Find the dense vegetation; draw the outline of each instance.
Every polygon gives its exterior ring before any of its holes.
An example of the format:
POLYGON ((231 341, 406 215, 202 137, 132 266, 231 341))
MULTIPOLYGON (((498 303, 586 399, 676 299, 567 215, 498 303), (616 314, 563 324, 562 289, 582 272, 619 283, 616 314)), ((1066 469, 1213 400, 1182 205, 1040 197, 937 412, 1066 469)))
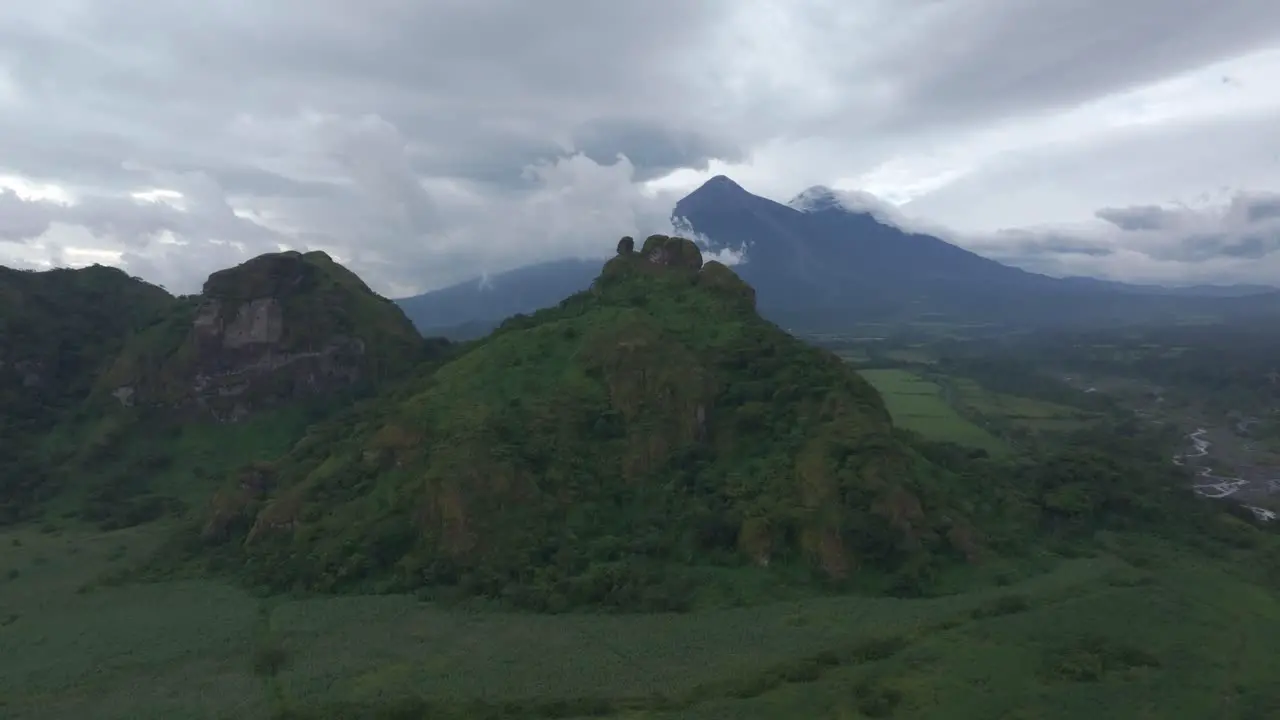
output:
POLYGON ((321 252, 267 254, 210 275, 199 296, 192 298, 160 321, 132 338, 101 381, 99 391, 107 392, 128 386, 134 405, 170 407, 198 404, 203 409, 213 409, 221 402, 207 386, 225 389, 217 394, 260 406, 297 398, 317 388, 330 389, 335 383, 325 376, 370 384, 401 376, 420 359, 422 339, 395 304, 371 291, 358 277, 321 252), (222 376, 234 376, 236 385, 217 385, 222 376), (257 367, 265 363, 280 371, 264 372, 257 367), (307 361, 302 368, 288 367, 297 361, 307 361))
POLYGON ((81 269, 61 269, 44 272, 21 271, 0 267, 0 476, 0 525, 25 516, 39 499, 47 472, 31 445, 85 396, 105 364, 110 362, 131 332, 146 325, 175 304, 168 292, 112 268, 96 265, 81 269))
POLYGON ((71 377, 65 398, 42 400, 43 424, 23 425, 48 502, 10 504, 37 521, 0 528, 0 715, 17 717, 456 718, 916 718, 1275 717, 1280 707, 1270 661, 1280 637, 1280 540, 1249 513, 1187 493, 1188 474, 1168 461, 1186 443, 1177 418, 1135 414, 1116 396, 1071 386, 1060 373, 1151 375, 1189 398, 1216 387, 1212 351, 1243 348, 1215 366, 1265 398, 1267 344, 1201 342, 1193 335, 1063 337, 846 343, 837 355, 797 341, 755 315, 753 290, 684 241, 656 236, 639 248, 626 241, 590 289, 467 344, 404 342, 402 319, 349 274, 310 256, 318 281, 306 286, 275 255, 214 276, 206 297, 157 300, 158 319, 124 342, 128 329, 71 377), (112 364, 144 382, 156 371, 176 379, 219 354, 191 340, 192 326, 211 295, 228 306, 223 327, 255 300, 273 296, 304 326, 281 330, 274 347, 289 355, 371 327, 384 342, 374 395, 353 384, 305 394, 271 382, 243 392, 276 399, 231 422, 116 400, 112 364), (224 581, 229 576, 264 592, 256 596, 224 581), (597 610, 687 610, 611 615, 597 610), (444 601, 487 597, 462 609, 444 601))
POLYGON ((692 242, 655 236, 637 253, 627 248, 606 266, 592 289, 529 317, 516 317, 454 360, 422 376, 392 399, 369 404, 327 425, 319 425, 283 459, 246 468, 217 498, 200 536, 257 583, 279 590, 410 590, 447 587, 532 608, 561 610, 585 605, 637 609, 684 608, 694 601, 701 569, 754 565, 768 568, 780 586, 798 583, 842 586, 854 577, 888 573, 896 587, 912 588, 937 565, 977 552, 980 541, 956 503, 957 488, 895 435, 885 408, 872 388, 832 354, 804 345, 754 314, 753 293, 726 266, 703 262, 692 242))
POLYGON ((427 346, 398 308, 324 254, 287 252, 262 256, 212 275, 200 295, 177 298, 115 270, 99 267, 38 273, 4 272, 5 328, 0 355, 15 356, 4 368, 4 444, 0 454, 0 524, 32 516, 52 499, 59 510, 107 529, 135 525, 204 504, 211 487, 233 466, 283 453, 310 423, 381 384, 402 376, 426 355, 427 346), (243 422, 226 424, 231 415, 243 422))
MULTIPOLYGON (((980 332, 950 333, 941 337, 926 331, 898 331, 885 340, 858 342, 836 335, 818 339, 822 345, 846 351, 856 348, 866 356, 862 366, 893 367, 905 365, 894 350, 908 344, 927 348, 931 363, 938 363, 942 370, 972 378, 1004 391, 1066 397, 1073 389, 1060 381, 1064 374, 1084 375, 1097 379, 1128 377, 1168 389, 1171 396, 1185 398, 1193 396, 1216 407, 1261 407, 1273 404, 1280 392, 1280 343, 1271 324, 1242 317, 1229 322, 1172 324, 1135 327, 1013 333, 988 328, 980 332)), ((1091 400, 1097 406, 1114 405, 1115 398, 1100 394, 1091 400)))

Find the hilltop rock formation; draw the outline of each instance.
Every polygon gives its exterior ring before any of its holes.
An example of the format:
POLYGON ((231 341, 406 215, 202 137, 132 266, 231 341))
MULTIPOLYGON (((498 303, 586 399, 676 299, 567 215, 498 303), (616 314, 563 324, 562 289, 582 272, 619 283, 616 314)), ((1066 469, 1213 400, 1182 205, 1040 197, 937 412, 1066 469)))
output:
POLYGON ((753 292, 727 266, 704 262, 689 239, 652 236, 638 253, 621 246, 590 288, 532 316, 514 317, 467 351, 409 381, 414 390, 384 397, 353 415, 316 426, 284 457, 233 476, 191 535, 199 553, 244 567, 245 579, 261 586, 329 591, 382 589, 481 595, 544 611, 578 606, 661 609, 686 607, 702 569, 737 564, 776 574, 777 585, 842 584, 867 569, 911 578, 950 558, 962 561, 980 542, 952 497, 955 485, 898 438, 878 393, 833 354, 805 345, 755 314, 753 292))
POLYGON ((658 265, 673 267, 683 267, 696 271, 701 269, 703 260, 699 249, 692 241, 684 238, 659 235, 652 235, 647 238, 643 247, 641 253, 648 261, 658 265))
POLYGON ((285 252, 258 256, 236 267, 211 274, 199 296, 131 340, 104 378, 101 388, 122 405, 155 407, 198 412, 226 422, 242 419, 256 409, 402 373, 412 365, 423 343, 416 330, 394 303, 376 295, 361 280, 322 252, 285 252))
POLYGON ((639 254, 632 251, 633 243, 627 243, 631 238, 624 237, 619 244, 618 255, 607 263, 596 282, 597 286, 614 282, 638 272, 663 272, 668 271, 687 272, 694 283, 725 297, 734 299, 747 308, 755 309, 755 290, 727 266, 717 261, 708 261, 704 263, 701 252, 695 243, 685 238, 660 235, 651 235, 645 242, 639 254))

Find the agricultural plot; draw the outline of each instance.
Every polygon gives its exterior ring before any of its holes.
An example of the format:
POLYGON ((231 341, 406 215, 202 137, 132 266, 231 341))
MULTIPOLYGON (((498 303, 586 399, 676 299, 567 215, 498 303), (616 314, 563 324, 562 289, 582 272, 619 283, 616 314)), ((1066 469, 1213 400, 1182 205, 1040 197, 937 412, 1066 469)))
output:
POLYGON ((1093 419, 1094 415, 1086 411, 1064 405, 1036 399, 992 392, 987 390, 972 380, 965 378, 952 378, 949 383, 954 390, 956 403, 982 417, 1003 419, 1015 426, 1020 426, 1036 433, 1054 433, 1067 432, 1078 429, 1093 419))
POLYGON ((914 348, 893 349, 885 353, 886 357, 900 362, 924 365, 930 365, 936 362, 934 358, 926 349, 914 348))
POLYGON ((1006 443, 986 430, 961 416, 946 400, 943 394, 943 388, 908 371, 899 369, 876 369, 861 371, 862 375, 880 392, 896 424, 930 439, 953 442, 962 445, 984 449, 992 453, 1003 453, 1009 450, 1006 443))

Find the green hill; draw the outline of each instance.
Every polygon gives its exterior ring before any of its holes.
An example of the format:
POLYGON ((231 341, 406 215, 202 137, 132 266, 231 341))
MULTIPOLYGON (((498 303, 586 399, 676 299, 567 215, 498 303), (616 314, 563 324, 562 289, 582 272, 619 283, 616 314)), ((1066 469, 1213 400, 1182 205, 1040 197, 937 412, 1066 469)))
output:
POLYGON ((41 272, 21 271, 0 267, 0 409, 0 525, 24 515, 39 496, 45 475, 30 447, 33 440, 49 430, 67 410, 83 400, 106 364, 120 350, 127 336, 172 307, 175 301, 167 292, 114 268, 97 265, 81 269, 59 269, 41 272))
POLYGON ((389 396, 312 430, 286 457, 245 469, 215 500, 202 530, 203 542, 234 558, 255 583, 317 590, 455 588, 457 592, 504 599, 524 607, 560 609, 582 605, 661 609, 686 606, 699 574, 743 565, 765 568, 785 585, 839 585, 889 572, 908 585, 935 564, 979 552, 976 536, 950 498, 943 474, 897 438, 879 394, 833 354, 801 343, 754 313, 754 292, 721 263, 706 263, 689 240, 654 236, 638 254, 623 246, 590 289, 530 317, 516 316, 460 356, 389 396))
POLYGON ((160 407, 193 411, 221 420, 242 419, 256 409, 366 381, 373 383, 402 374, 418 360, 423 340, 396 305, 371 291, 358 277, 321 252, 266 254, 209 276, 200 295, 186 301, 170 315, 132 338, 97 386, 99 391, 111 393, 123 406, 160 407))
MULTIPOLYGON (((654 236, 639 251, 626 239, 590 289, 535 315, 514 317, 480 341, 444 347, 403 335, 403 317, 322 255, 275 254, 214 275, 201 297, 172 300, 131 281, 116 288, 154 299, 158 318, 131 337, 103 332, 103 350, 68 375, 67 395, 21 435, 42 475, 40 502, 14 505, 36 520, 0 526, 0 716, 30 718, 662 718, 666 720, 829 718, 1273 718, 1280 710, 1271 658, 1280 635, 1280 536, 1243 509, 1206 501, 1187 491, 1188 474, 1168 461, 1182 433, 1115 409, 1052 441, 990 454, 896 428, 875 390, 828 352, 804 345, 755 315, 753 289, 683 240, 654 236)), ((82 316, 68 293, 53 293, 71 323, 82 316)))
POLYGON ((397 306, 372 292, 359 278, 321 252, 284 252, 260 256, 210 276, 199 295, 175 299, 116 270, 67 271, 17 276, 61 303, 46 311, 32 300, 7 305, 15 325, 44 342, 46 366, 58 370, 62 404, 44 415, 44 425, 27 433, 22 468, 6 494, 9 520, 34 515, 43 500, 55 499, 53 510, 113 528, 145 522, 206 501, 212 485, 232 466, 283 453, 313 421, 388 381, 402 376, 424 358, 425 343, 397 306), (111 278, 133 295, 62 291, 70 277, 94 288, 111 278), (56 328, 60 336, 39 335, 41 325, 56 328), (89 359, 68 364, 75 356, 71 347, 89 359))
POLYGON ((165 290, 132 277, 117 269, 96 265, 80 269, 59 269, 41 272, 23 271, 0 267, 0 403, 5 408, 4 421, 15 423, 43 418, 85 394, 104 364, 119 351, 127 335, 150 322, 175 303, 165 290))

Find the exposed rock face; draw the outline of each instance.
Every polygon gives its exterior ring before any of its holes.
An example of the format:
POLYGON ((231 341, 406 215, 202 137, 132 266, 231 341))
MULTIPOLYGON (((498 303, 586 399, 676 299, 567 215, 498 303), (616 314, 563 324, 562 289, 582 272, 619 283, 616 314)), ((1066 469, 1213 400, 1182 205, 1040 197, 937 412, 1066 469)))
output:
POLYGON ((642 249, 637 253, 626 242, 631 238, 623 238, 618 247, 618 255, 606 263, 598 282, 610 282, 636 272, 650 273, 675 272, 691 272, 690 277, 699 285, 704 286, 753 310, 756 306, 756 290, 741 279, 732 269, 717 261, 704 261, 700 250, 694 242, 685 238, 660 235, 652 235, 646 239, 642 249))
POLYGON ((290 349, 284 343, 285 319, 281 301, 277 298, 255 298, 236 307, 213 299, 199 308, 192 326, 198 357, 191 386, 197 404, 220 420, 238 420, 249 414, 255 401, 270 403, 316 393, 358 381, 361 376, 361 358, 366 350, 362 339, 332 335, 323 345, 290 349))
POLYGON ((183 318, 173 318, 134 339, 109 375, 113 383, 108 391, 124 406, 145 405, 197 411, 222 421, 241 420, 256 409, 326 392, 364 380, 370 373, 409 363, 422 341, 396 306, 372 293, 360 280, 322 253, 289 252, 262 256, 210 276, 201 297, 183 318))
POLYGON ((695 271, 701 269, 703 260, 701 253, 696 244, 685 238, 660 235, 653 235, 647 238, 641 252, 651 262, 655 264, 672 267, 686 267, 695 271))
POLYGON ((222 301, 212 299, 202 307, 194 322, 194 328, 198 334, 217 328, 221 329, 223 348, 237 348, 254 344, 267 344, 279 342, 283 334, 283 311, 279 300, 270 296, 252 300, 240 306, 228 323, 222 316, 222 301))

